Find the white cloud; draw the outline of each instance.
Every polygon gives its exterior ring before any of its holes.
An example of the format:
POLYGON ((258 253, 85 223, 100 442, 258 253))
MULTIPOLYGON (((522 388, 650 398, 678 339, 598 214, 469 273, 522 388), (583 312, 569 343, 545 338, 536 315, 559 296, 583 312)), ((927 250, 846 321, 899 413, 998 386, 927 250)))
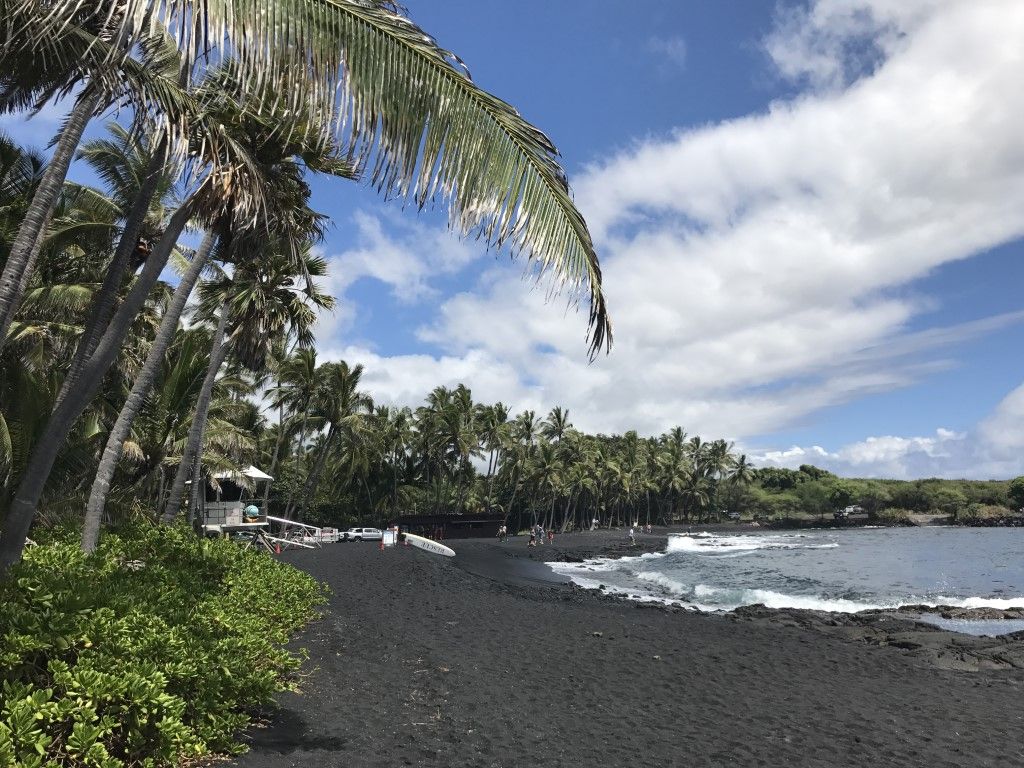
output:
MULTIPOLYGON (((1016 321, 1018 316, 987 318, 959 326, 907 333, 907 325, 935 303, 899 289, 938 267, 1024 235, 1024 148, 1018 136, 1023 119, 1024 5, 1013 0, 819 0, 805 13, 786 16, 765 44, 783 75, 809 86, 798 99, 771 105, 767 112, 643 142, 589 169, 575 180, 576 196, 599 245, 617 341, 613 355, 586 366, 583 319, 521 284, 512 270, 489 269, 475 290, 447 298, 420 336, 446 350, 445 358, 382 357, 374 361, 392 393, 403 376, 437 375, 411 395, 415 400, 449 372, 518 408, 528 401, 569 406, 578 425, 586 429, 660 431, 678 422, 697 433, 745 438, 777 430, 829 406, 910 384, 953 363, 935 356, 943 347, 1016 321)), ((937 435, 923 438, 880 438, 843 460, 872 454, 879 465, 900 451, 934 460, 960 437, 937 435)), ((372 244, 346 260, 357 274, 371 274, 377 252, 404 266, 394 253, 372 244)), ((379 266, 374 275, 419 296, 415 268, 400 280, 379 266)), ((994 467, 978 449, 967 456, 994 467)))
POLYGON ((1024 384, 1005 397, 987 417, 969 431, 960 433, 939 427, 933 435, 908 437, 892 436, 873 436, 831 451, 817 445, 808 447, 794 446, 786 450, 752 451, 751 459, 758 465, 795 468, 802 464, 810 463, 842 475, 909 479, 927 476, 954 478, 1005 478, 1024 474, 1024 384))
POLYGON ((384 223, 381 217, 358 211, 353 217, 357 236, 357 247, 329 257, 331 284, 336 291, 343 294, 353 283, 362 278, 372 278, 390 285, 397 300, 411 303, 435 294, 430 284, 430 278, 459 271, 477 257, 478 251, 466 243, 458 241, 446 231, 440 231, 418 222, 392 215, 388 216, 389 232, 385 232, 384 223))
POLYGON ((317 335, 325 339, 343 332, 351 320, 353 310, 345 295, 352 285, 362 279, 373 279, 390 286, 394 298, 403 303, 412 304, 436 297, 438 293, 432 282, 441 277, 457 273, 479 256, 478 249, 467 243, 458 241, 450 232, 431 227, 417 221, 388 212, 379 216, 360 211, 353 216, 356 243, 355 247, 337 254, 327 255, 329 273, 323 288, 338 298, 338 309, 332 314, 322 315, 317 335))

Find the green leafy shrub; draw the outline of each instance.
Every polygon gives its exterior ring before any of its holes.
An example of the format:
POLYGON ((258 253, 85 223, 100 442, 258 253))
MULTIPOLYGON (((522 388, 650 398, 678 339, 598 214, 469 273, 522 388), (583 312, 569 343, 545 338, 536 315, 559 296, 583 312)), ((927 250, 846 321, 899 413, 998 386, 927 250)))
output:
POLYGON ((324 592, 310 577, 265 555, 229 542, 198 539, 188 528, 144 527, 104 538, 97 553, 86 557, 71 539, 29 549, 0 591, 0 766, 159 766, 215 751, 235 751, 234 735, 247 723, 249 713, 285 686, 302 659, 282 647, 293 633, 312 618, 324 592))
POLYGON ((1007 507, 977 503, 970 503, 965 510, 957 519, 963 522, 995 520, 1013 515, 1013 511, 1007 507))
POLYGON ((912 521, 911 516, 912 512, 907 509, 896 507, 889 507, 878 511, 876 518, 879 522, 892 525, 907 524, 911 524, 912 521))

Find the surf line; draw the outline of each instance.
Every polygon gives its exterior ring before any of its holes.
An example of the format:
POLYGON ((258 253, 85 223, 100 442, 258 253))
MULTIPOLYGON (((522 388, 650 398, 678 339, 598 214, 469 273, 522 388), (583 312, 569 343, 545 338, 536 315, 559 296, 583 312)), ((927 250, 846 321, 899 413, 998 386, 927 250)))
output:
POLYGON ((451 548, 427 538, 414 534, 402 532, 398 534, 398 541, 404 541, 413 546, 421 549, 432 554, 449 557, 454 557, 456 553, 451 548))

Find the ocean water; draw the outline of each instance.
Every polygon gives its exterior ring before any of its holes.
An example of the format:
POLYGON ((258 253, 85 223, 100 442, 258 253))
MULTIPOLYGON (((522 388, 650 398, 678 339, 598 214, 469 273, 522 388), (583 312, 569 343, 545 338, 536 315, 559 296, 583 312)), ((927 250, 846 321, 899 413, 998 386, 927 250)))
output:
MULTIPOLYGON (((618 559, 593 560, 578 564, 552 563, 553 568, 586 588, 604 585, 607 590, 635 599, 667 601, 707 611, 724 611, 759 603, 775 608, 786 607, 845 612, 918 604, 997 608, 1024 607, 1024 529, 920 528, 880 528, 727 534, 698 533, 670 536, 665 552, 618 559)), ((1024 629, 1024 621, 943 622, 948 628, 975 634, 996 634, 1024 629)))

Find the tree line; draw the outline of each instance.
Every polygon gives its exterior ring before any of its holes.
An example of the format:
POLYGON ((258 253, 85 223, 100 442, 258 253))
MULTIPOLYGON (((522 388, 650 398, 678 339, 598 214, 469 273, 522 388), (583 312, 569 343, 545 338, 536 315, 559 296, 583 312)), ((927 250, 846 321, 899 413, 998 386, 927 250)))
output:
MULTIPOLYGON (((34 522, 70 519, 83 526, 82 548, 93 550, 102 524, 124 513, 176 519, 209 471, 257 443, 262 417, 254 398, 275 364, 312 348, 312 320, 332 302, 315 284, 325 266, 314 250, 329 223, 311 207, 310 175, 360 181, 386 196, 401 196, 419 208, 438 202, 446 204, 455 230, 521 257, 589 310, 588 343, 593 356, 612 342, 599 262, 584 220, 576 210, 553 143, 509 105, 475 85, 462 61, 412 22, 400 6, 387 0, 324 0, 261 4, 141 0, 0 0, 0 112, 33 115, 56 99, 70 106, 48 156, 0 139, 0 578, 19 560, 34 522), (92 167, 98 185, 74 184, 67 175, 76 158, 92 167), (83 141, 87 127, 110 113, 116 116, 103 139, 83 141)), ((328 449, 349 426, 330 421, 322 438, 328 449)), ((327 459, 306 468, 304 482, 315 488, 327 459)), ((310 415, 300 436, 312 442, 319 416, 310 415)))

